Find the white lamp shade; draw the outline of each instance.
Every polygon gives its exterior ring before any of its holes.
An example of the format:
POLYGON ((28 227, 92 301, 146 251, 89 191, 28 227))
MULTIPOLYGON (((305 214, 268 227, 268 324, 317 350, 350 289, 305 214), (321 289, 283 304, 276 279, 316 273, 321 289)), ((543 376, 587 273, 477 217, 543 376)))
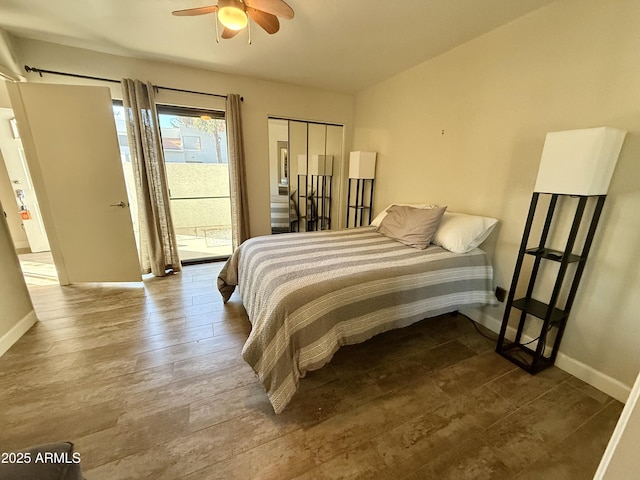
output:
POLYGON ((613 174, 626 132, 621 130, 608 127, 553 132, 547 133, 534 191, 544 193, 553 193, 579 195, 585 196, 606 194, 613 174))
POLYGON ((370 152, 356 151, 350 153, 349 172, 349 178, 362 179, 375 179, 376 152, 370 152))
POLYGON ((298 175, 307 175, 307 155, 303 154, 299 154, 298 157, 298 175))
POLYGON ((319 155, 313 154, 309 161, 309 175, 322 176, 332 176, 333 159, 333 155, 319 155))

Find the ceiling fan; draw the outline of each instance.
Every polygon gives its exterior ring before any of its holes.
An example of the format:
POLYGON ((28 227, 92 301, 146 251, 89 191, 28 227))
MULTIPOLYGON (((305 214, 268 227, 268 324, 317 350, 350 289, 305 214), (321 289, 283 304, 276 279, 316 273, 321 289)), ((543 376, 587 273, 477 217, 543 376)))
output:
MULTIPOLYGON (((176 16, 194 16, 215 13, 218 21, 224 26, 221 36, 224 39, 229 39, 248 26, 250 36, 250 24, 249 19, 251 19, 268 33, 273 34, 279 31, 280 25, 278 17, 291 20, 294 16, 294 10, 283 0, 218 0, 217 5, 212 5, 173 11, 172 14, 176 16)), ((218 25, 216 21, 216 39, 217 41, 218 25)))

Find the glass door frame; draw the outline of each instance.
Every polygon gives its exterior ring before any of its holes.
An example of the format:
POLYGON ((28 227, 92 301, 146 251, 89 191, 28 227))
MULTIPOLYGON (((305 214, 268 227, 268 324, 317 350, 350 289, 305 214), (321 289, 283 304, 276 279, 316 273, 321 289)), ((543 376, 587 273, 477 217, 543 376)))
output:
MULTIPOLYGON (((160 128, 160 115, 175 115, 177 116, 224 120, 226 129, 226 117, 225 112, 221 110, 207 109, 195 107, 188 107, 158 103, 156 106, 158 117, 157 121, 160 128)), ((231 255, 231 251, 229 254, 205 256, 187 259, 181 259, 181 265, 190 265, 208 263, 218 261, 225 260, 231 255)), ((173 197, 169 187, 169 196, 170 202, 177 201, 202 200, 216 200, 227 199, 230 207, 231 201, 230 193, 224 196, 216 195, 211 195, 188 197, 179 196, 173 197)), ((228 164, 228 159, 226 163, 218 161, 217 164, 228 164)), ((228 155, 226 148, 223 157, 228 155)), ((168 163, 165 154, 165 167, 168 163)), ((162 129, 160 129, 162 138, 162 129)), ((206 230, 204 234, 206 238, 206 230)), ((229 238, 230 243, 232 238, 229 238)), ((229 180, 227 175, 227 182, 229 180)))

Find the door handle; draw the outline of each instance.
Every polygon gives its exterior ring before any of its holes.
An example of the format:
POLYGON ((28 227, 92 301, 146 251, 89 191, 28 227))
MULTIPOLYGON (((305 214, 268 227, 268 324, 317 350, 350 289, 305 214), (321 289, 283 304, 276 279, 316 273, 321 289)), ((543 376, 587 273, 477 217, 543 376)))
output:
POLYGON ((109 206, 116 207, 125 208, 127 206, 125 202, 123 201, 121 201, 117 204, 112 204, 109 206))

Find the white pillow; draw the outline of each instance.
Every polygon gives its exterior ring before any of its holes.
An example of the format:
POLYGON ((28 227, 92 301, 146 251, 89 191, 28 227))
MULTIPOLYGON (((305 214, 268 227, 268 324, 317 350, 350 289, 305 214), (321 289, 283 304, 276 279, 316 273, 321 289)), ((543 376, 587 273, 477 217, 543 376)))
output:
POLYGON ((498 221, 493 218, 459 213, 445 212, 439 226, 432 243, 440 246, 454 253, 466 253, 477 247, 489 236, 498 221))
POLYGON ((437 205, 429 204, 419 204, 397 203, 393 203, 387 207, 374 218, 370 224, 372 226, 379 227, 382 221, 387 214, 387 210, 391 207, 395 205, 400 206, 405 206, 422 209, 426 209, 437 208, 437 205))

